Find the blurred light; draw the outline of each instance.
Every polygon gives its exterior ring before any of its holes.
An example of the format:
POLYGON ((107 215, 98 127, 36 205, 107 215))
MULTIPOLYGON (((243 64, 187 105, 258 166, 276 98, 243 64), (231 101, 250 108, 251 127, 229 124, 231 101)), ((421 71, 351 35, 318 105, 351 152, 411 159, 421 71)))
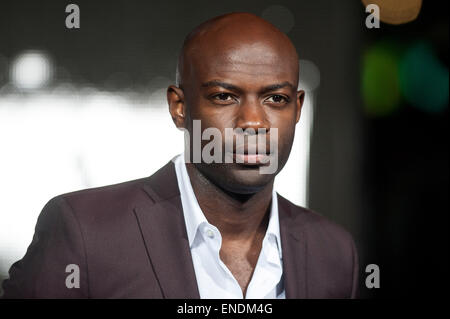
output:
POLYGON ((429 44, 423 42, 419 42, 412 45, 406 52, 400 65, 400 83, 403 95, 408 102, 413 106, 424 111, 431 112, 438 112, 443 110, 448 106, 449 94, 449 77, 448 68, 443 65, 436 56, 429 44))
POLYGON ((50 59, 44 52, 36 51, 28 51, 20 55, 13 61, 10 73, 13 84, 18 88, 27 90, 38 89, 46 85, 49 81, 52 75, 52 68, 50 59))
POLYGON ((380 9, 380 20, 385 23, 396 25, 410 22, 416 19, 420 12, 422 4, 422 0, 362 0, 362 2, 366 7, 370 4, 376 4, 380 9))
POLYGON ((113 91, 122 90, 126 88, 132 87, 132 81, 130 77, 127 73, 123 72, 116 72, 109 76, 109 78, 105 81, 104 85, 107 90, 113 91))
POLYGON ((150 93, 149 99, 151 103, 164 106, 165 109, 167 106, 167 89, 169 85, 173 84, 173 83, 169 78, 161 76, 157 76, 153 78, 152 78, 148 84, 148 89, 150 93))
POLYGON ((306 91, 312 91, 319 87, 320 83, 320 72, 317 66, 312 62, 308 60, 299 60, 299 89, 302 89, 306 91))
POLYGON ((399 54, 397 49, 394 45, 387 43, 379 43, 370 48, 363 58, 362 65, 362 79, 361 88, 365 111, 369 116, 385 116, 391 114, 399 107, 401 99, 398 71, 399 69, 399 54))
POLYGON ((287 33, 292 29, 295 24, 294 16, 291 11, 287 8, 281 5, 271 5, 265 9, 262 13, 261 17, 274 25, 279 29, 285 33, 287 33))

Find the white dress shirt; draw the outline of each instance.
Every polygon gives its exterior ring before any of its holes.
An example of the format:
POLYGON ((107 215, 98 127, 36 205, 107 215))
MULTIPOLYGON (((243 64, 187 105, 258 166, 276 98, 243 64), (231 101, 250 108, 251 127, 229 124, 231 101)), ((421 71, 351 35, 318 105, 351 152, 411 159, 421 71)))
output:
MULTIPOLYGON (((189 243, 200 296, 203 299, 244 299, 243 293, 239 284, 230 271, 220 258, 219 253, 222 241, 222 237, 218 229, 208 222, 199 205, 191 185, 189 176, 185 165, 184 154, 180 154, 173 159, 175 167, 189 243)), ((277 198, 277 194, 273 190, 270 218, 258 260, 244 298, 253 299, 264 298, 285 299, 285 293, 282 276, 283 272, 277 198)))

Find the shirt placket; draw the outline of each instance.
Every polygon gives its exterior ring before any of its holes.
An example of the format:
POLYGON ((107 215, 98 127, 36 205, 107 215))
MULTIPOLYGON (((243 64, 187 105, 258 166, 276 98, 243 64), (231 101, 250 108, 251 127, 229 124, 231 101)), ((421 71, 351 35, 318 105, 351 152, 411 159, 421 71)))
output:
POLYGON ((226 287, 227 292, 232 294, 234 298, 241 299, 243 298, 242 290, 239 284, 231 272, 228 268, 223 262, 220 257, 220 250, 222 242, 222 238, 220 233, 216 227, 212 225, 206 225, 203 231, 205 239, 210 250, 211 255, 215 258, 218 269, 216 269, 224 275, 225 279, 224 287, 226 287))

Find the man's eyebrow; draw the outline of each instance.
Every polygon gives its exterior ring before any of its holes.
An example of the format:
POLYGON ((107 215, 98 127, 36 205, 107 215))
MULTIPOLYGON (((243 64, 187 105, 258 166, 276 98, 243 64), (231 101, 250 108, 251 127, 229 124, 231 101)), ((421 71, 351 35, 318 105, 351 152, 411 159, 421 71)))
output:
MULTIPOLYGON (((223 87, 223 88, 235 91, 243 91, 237 86, 229 83, 223 82, 216 80, 211 80, 213 81, 209 81, 202 84, 202 87, 212 87, 216 86, 223 87)), ((296 89, 294 85, 291 83, 287 81, 285 81, 285 82, 273 84, 267 86, 261 89, 259 93, 262 94, 279 89, 286 87, 291 87, 292 89, 296 89)))
POLYGON ((282 88, 289 87, 296 90, 295 86, 291 83, 287 81, 280 83, 278 83, 267 86, 260 90, 260 94, 263 94, 268 92, 277 90, 282 88))
POLYGON ((218 86, 229 90, 236 91, 242 91, 240 88, 234 85, 229 83, 223 82, 217 80, 213 80, 203 83, 202 82, 202 87, 213 87, 218 86))

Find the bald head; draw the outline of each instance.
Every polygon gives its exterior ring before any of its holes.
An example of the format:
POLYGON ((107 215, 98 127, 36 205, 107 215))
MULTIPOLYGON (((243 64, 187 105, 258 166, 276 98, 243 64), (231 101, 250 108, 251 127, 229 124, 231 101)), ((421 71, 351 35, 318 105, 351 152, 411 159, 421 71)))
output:
POLYGON ((180 53, 177 68, 177 85, 182 87, 194 79, 198 68, 209 67, 204 63, 209 62, 213 68, 218 67, 222 64, 233 65, 237 67, 242 63, 255 66, 267 63, 276 63, 289 68, 298 76, 298 57, 295 47, 286 35, 267 21, 253 14, 247 13, 229 13, 209 20, 201 24, 187 35, 180 53))

